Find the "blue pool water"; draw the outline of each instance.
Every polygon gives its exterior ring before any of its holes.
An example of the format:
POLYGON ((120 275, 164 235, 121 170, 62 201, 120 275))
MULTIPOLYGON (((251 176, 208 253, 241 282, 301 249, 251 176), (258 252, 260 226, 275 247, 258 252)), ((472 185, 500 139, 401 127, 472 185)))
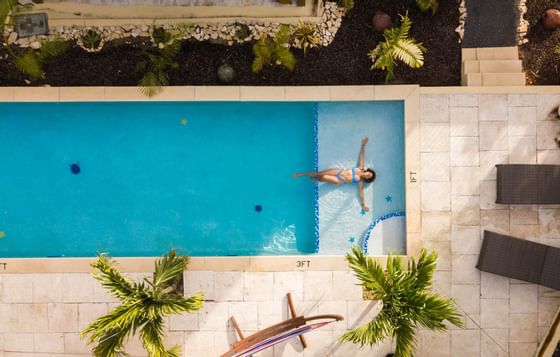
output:
MULTIPOLYGON (((352 105, 342 108, 335 103, 306 103, 187 102, 179 103, 152 102, 148 103, 0 103, 0 257, 93 256, 100 252, 108 252, 114 256, 159 256, 171 247, 182 248, 184 253, 196 256, 315 254, 321 245, 317 239, 322 215, 318 186, 303 179, 292 180, 291 173, 314 170, 321 161, 321 134, 329 133, 320 125, 322 113, 339 112, 341 117, 352 115, 352 105)), ((402 191, 394 195, 392 206, 381 207, 382 199, 373 195, 376 203, 360 229, 363 234, 379 213, 404 207, 402 191)), ((360 103, 359 111, 375 117, 389 105, 388 113, 402 121, 402 109, 392 109, 390 102, 360 103)), ((391 125, 393 132, 384 131, 383 136, 403 135, 399 126, 391 125)), ((344 139, 333 143, 345 151, 350 142, 344 139)), ((370 146, 372 150, 384 146, 381 136, 370 146)), ((365 120, 371 141, 376 130, 367 126, 374 122, 365 120)), ((396 180, 395 192, 402 189, 402 180, 396 180)), ((341 246, 337 254, 343 254, 347 246, 341 246)), ((346 240, 345 234, 330 238, 346 240)), ((367 191, 368 195, 375 191, 375 185, 367 191)), ((377 160, 384 155, 369 155, 377 160)))

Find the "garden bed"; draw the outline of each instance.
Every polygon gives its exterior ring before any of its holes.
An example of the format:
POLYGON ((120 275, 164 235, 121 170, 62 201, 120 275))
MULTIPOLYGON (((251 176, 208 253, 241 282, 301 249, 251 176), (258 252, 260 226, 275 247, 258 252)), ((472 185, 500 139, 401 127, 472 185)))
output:
POLYGON ((547 8, 560 6, 556 0, 526 0, 527 11, 524 17, 528 23, 527 42, 520 47, 520 52, 527 77, 528 84, 539 85, 556 85, 560 84, 560 54, 553 53, 556 45, 560 44, 560 29, 553 32, 544 30, 540 21, 541 16, 547 8))
MULTIPOLYGON (((371 19, 376 10, 381 10, 389 14, 395 22, 399 15, 407 12, 413 24, 410 35, 427 47, 424 68, 412 69, 400 64, 396 68, 396 75, 392 83, 412 83, 424 86, 455 86, 460 84, 460 45, 455 29, 459 24, 458 2, 452 1, 440 1, 440 9, 433 17, 430 12, 422 13, 417 7, 414 0, 402 1, 386 0, 382 1, 356 0, 356 6, 346 16, 332 43, 327 47, 312 50, 304 57, 301 50, 293 49, 297 59, 297 64, 293 72, 280 67, 270 67, 257 74, 250 72, 253 59, 252 44, 227 46, 220 44, 190 40, 184 41, 177 58, 180 67, 169 72, 170 85, 208 85, 221 84, 216 76, 217 67, 224 63, 230 64, 236 70, 236 78, 229 84, 238 85, 328 85, 381 84, 385 82, 385 73, 379 70, 370 71, 371 62, 367 54, 382 38, 382 34, 373 32, 371 19)), ((101 85, 108 86, 135 86, 142 75, 136 70, 142 49, 150 45, 149 39, 136 39, 108 42, 100 53, 88 53, 74 45, 63 55, 47 62, 45 66, 46 78, 32 83, 37 85, 46 84, 57 86, 101 85)), ((0 63, 0 85, 7 86, 25 85, 25 76, 15 68, 13 62, 2 59, 0 63)), ((7 56, 6 50, 1 48, 0 59, 7 56)))

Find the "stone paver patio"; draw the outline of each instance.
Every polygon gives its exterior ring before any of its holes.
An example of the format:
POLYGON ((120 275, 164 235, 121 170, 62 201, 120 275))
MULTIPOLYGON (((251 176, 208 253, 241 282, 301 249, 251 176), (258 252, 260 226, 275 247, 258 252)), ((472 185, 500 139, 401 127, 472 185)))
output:
MULTIPOLYGON (((418 356, 531 357, 560 303, 558 292, 527 283, 480 272, 475 267, 483 230, 488 229, 560 247, 560 206, 512 206, 495 204, 495 163, 560 163, 560 150, 553 139, 560 131, 560 122, 547 115, 560 101, 560 95, 506 94, 420 94, 422 233, 424 245, 439 252, 440 259, 435 278, 435 290, 454 298, 465 315, 466 329, 453 329, 444 333, 421 332, 419 336, 418 356)), ((383 356, 391 349, 388 343, 373 350, 337 343, 337 338, 344 330, 372 317, 380 306, 375 303, 361 300, 361 292, 348 271, 244 272, 192 271, 185 273, 186 293, 203 289, 209 301, 199 313, 170 318, 168 343, 180 343, 186 356, 216 356, 225 351, 234 338, 233 328, 227 326, 228 316, 234 315, 246 333, 276 322, 287 316, 285 293, 291 290, 299 311, 305 314, 336 313, 344 316, 346 321, 307 335, 310 347, 303 352, 296 338, 259 355, 264 356, 383 356)), ((67 356, 90 355, 78 333, 95 318, 114 306, 114 302, 88 274, 0 274, 0 357, 31 356, 67 356)), ((146 355, 135 339, 127 351, 134 356, 146 355)))

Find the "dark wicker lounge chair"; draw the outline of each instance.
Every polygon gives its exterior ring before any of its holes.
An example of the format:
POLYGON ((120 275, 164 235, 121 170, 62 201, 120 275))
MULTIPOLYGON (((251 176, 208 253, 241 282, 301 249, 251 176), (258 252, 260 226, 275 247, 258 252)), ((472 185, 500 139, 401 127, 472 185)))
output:
POLYGON ((516 238, 492 232, 485 231, 482 245, 478 262, 476 266, 479 270, 533 283, 560 290, 560 249, 546 245, 526 240, 516 238))
POLYGON ((496 165, 497 169, 497 196, 496 203, 503 204, 560 204, 560 165, 542 165, 520 164, 507 164, 505 165, 496 165))

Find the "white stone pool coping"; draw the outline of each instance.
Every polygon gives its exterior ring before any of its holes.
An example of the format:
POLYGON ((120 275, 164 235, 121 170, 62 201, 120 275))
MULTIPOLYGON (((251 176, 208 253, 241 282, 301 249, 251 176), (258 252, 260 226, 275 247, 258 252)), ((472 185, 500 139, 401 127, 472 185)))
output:
MULTIPOLYGON (((167 87, 163 92, 152 98, 145 97, 136 87, 0 87, 0 102, 67 102, 90 101, 335 101, 404 100, 405 133, 405 181, 407 233, 407 255, 416 255, 421 245, 420 163, 419 95, 421 88, 416 85, 392 85, 386 86, 263 86, 256 87, 240 86, 185 86, 167 87)), ((343 256, 304 255, 300 256, 193 257, 188 270, 239 271, 297 271, 348 270, 348 265, 343 256)), ((0 273, 36 273, 91 272, 90 263, 96 258, 0 258, 0 273)), ((121 269, 128 272, 142 272, 153 271, 154 258, 118 258, 121 269)), ((454 88, 442 88, 446 91, 454 88)), ((385 257, 376 257, 383 261, 385 257)))

